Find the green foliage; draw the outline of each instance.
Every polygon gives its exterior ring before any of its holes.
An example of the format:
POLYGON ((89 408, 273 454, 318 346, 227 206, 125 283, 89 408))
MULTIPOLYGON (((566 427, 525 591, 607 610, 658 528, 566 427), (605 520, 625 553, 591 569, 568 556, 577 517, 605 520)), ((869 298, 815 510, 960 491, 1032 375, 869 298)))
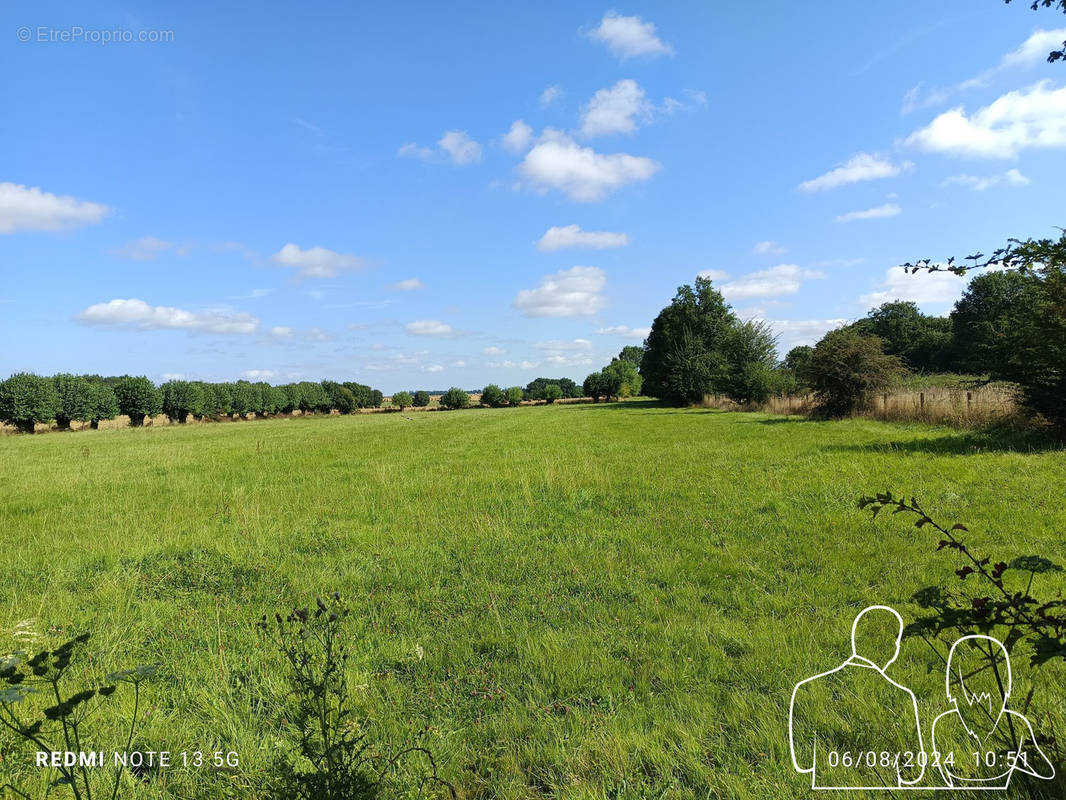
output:
POLYGON ((240 380, 232 385, 231 404, 232 412, 242 417, 261 410, 261 400, 253 384, 245 380, 240 380))
POLYGON ((811 372, 810 368, 813 357, 814 347, 807 345, 802 345, 793 348, 786 354, 783 364, 784 368, 791 371, 798 386, 809 387, 811 379, 811 372))
POLYGON ((898 358, 884 353, 881 340, 875 336, 863 335, 851 326, 828 332, 815 347, 810 362, 811 384, 819 401, 821 413, 830 416, 842 416, 859 408, 866 402, 868 393, 888 387, 904 370, 898 358))
MULTIPOLYGON (((482 390, 480 402, 484 405, 495 408, 501 407, 508 404, 506 397, 502 389, 497 385, 493 384, 489 384, 482 390)), ((558 386, 554 388, 558 391, 558 386)))
POLYGON ((963 371, 1001 375, 1015 372, 1019 355, 1016 334, 1026 328, 1032 311, 1040 305, 1041 289, 1039 278, 1035 275, 1016 271, 982 273, 973 278, 951 313, 950 318, 954 333, 956 365, 963 371))
POLYGON ((382 406, 384 398, 383 394, 380 390, 374 389, 370 393, 370 407, 379 408, 382 406))
POLYGON ((206 411, 204 384, 180 380, 173 380, 165 383, 160 387, 162 398, 162 412, 167 415, 171 422, 185 423, 190 415, 196 417, 203 416, 206 411))
POLYGON ((622 348, 617 357, 618 360, 627 361, 639 369, 644 355, 645 350, 643 346, 630 345, 622 348))
POLYGON ((130 423, 133 427, 142 425, 145 417, 154 417, 162 412, 162 395, 158 388, 148 379, 142 376, 122 376, 113 387, 118 404, 121 413, 130 417, 130 423))
POLYGON ((524 398, 524 389, 519 386, 512 386, 505 390, 505 397, 507 404, 513 407, 516 407, 520 405, 524 398))
POLYGON ((600 399, 606 396, 604 389, 604 378, 601 372, 597 371, 589 374, 584 380, 582 386, 582 390, 585 396, 592 398, 594 402, 599 402, 600 399))
POLYGON ((543 395, 546 403, 551 404, 563 397, 563 390, 557 384, 550 384, 544 387, 543 395))
POLYGON ((426 407, 429 405, 431 398, 428 392, 424 390, 419 390, 414 393, 412 399, 412 407, 426 407))
POLYGON ((610 364, 604 367, 601 373, 606 381, 605 389, 610 389, 610 394, 620 397, 628 397, 640 395, 643 384, 643 380, 639 373, 637 364, 631 359, 619 358, 612 359, 610 364))
POLYGON ((17 373, 0 383, 0 419, 17 426, 20 430, 32 432, 36 422, 48 422, 55 418, 60 404, 60 399, 52 380, 29 373, 17 373))
MULTIPOLYGON (((74 665, 83 658, 90 634, 84 633, 51 650, 42 650, 31 656, 21 650, 0 659, 0 684, 6 687, 0 691, 0 724, 36 752, 76 751, 95 738, 88 723, 104 705, 110 705, 119 684, 132 685, 134 695, 126 745, 127 752, 134 741, 138 724, 141 684, 155 673, 160 665, 154 664, 107 674, 104 685, 73 692, 69 685, 78 671, 74 665), (33 702, 39 696, 41 703, 33 702)), ((106 796, 116 797, 126 772, 122 765, 106 770, 80 763, 70 766, 48 767, 59 773, 58 784, 67 786, 76 800, 90 800, 94 786, 98 792, 110 790, 106 796)), ((10 786, 19 797, 30 798, 29 794, 10 786)))
POLYGON ((304 413, 323 412, 328 412, 332 406, 331 400, 322 384, 305 381, 297 383, 299 394, 299 410, 304 413))
POLYGON ((358 406, 353 392, 342 384, 327 380, 322 382, 322 387, 327 397, 329 408, 335 409, 344 414, 352 413, 358 406))
POLYGON ((580 389, 572 379, 566 378, 553 379, 549 378, 536 378, 528 384, 525 390, 525 400, 545 400, 545 390, 547 386, 552 385, 558 386, 562 393, 562 397, 569 398, 574 398, 582 396, 580 389))
POLYGON ((398 407, 401 411, 408 407, 412 406, 413 398, 410 392, 404 391, 396 392, 392 397, 392 405, 398 407))
POLYGON ((775 391, 777 383, 776 366, 776 338, 767 324, 761 321, 749 321, 736 324, 729 332, 725 344, 726 366, 714 385, 716 390, 724 393, 737 403, 746 404, 758 404, 766 402, 775 391))
POLYGON ((100 421, 113 419, 118 416, 119 412, 118 402, 112 387, 103 381, 90 380, 92 409, 90 420, 94 428, 100 421))
POLYGON ((922 314, 915 303, 910 301, 886 302, 853 325, 861 334, 880 337, 886 354, 898 356, 904 365, 913 371, 930 372, 944 371, 952 367, 951 361, 953 340, 951 322, 947 318, 922 314))
POLYGON ((440 405, 447 409, 459 409, 467 407, 470 401, 470 395, 463 390, 457 387, 452 387, 443 394, 440 399, 440 405))
POLYGON ((55 413, 56 424, 60 428, 68 428, 72 421, 89 421, 93 419, 94 401, 93 389, 88 380, 82 377, 68 374, 57 374, 52 379, 55 388, 58 401, 55 413))

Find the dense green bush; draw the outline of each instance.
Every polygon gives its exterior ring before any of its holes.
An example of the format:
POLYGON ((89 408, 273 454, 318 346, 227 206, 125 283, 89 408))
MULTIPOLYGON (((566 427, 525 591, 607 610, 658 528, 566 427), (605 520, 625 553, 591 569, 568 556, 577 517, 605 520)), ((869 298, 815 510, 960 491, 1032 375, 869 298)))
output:
MULTIPOLYGON (((504 406, 508 404, 504 391, 497 385, 493 384, 489 384, 482 390, 480 401, 482 405, 496 408, 504 406)), ((557 390, 561 392, 557 387, 553 387, 557 390)))
POLYGON ((90 422, 94 429, 98 427, 100 421, 114 419, 120 413, 116 396, 111 386, 101 380, 90 380, 92 403, 90 422))
POLYGON ((843 416, 862 407, 870 393, 887 387, 905 371, 898 357, 886 355, 880 337, 863 335, 851 326, 828 332, 814 348, 810 365, 812 386, 818 399, 821 413, 828 416, 843 416))
POLYGON ((88 380, 82 377, 69 374, 57 374, 52 379, 56 392, 58 402, 55 413, 56 425, 61 429, 69 428, 71 421, 90 421, 93 417, 93 390, 88 380))
POLYGON ((563 391, 558 385, 550 384, 544 388, 543 396, 546 403, 551 404, 563 397, 563 391))
POLYGON ((582 390, 585 396, 592 398, 594 402, 598 402, 601 398, 606 396, 605 387, 605 381, 602 372, 592 372, 584 380, 582 386, 582 390))
POLYGON ((516 407, 520 405, 524 398, 524 389, 520 385, 507 388, 505 392, 505 397, 507 404, 513 407, 516 407))
POLYGON ((526 386, 523 399, 532 400, 545 400, 545 390, 547 386, 554 385, 561 389, 562 397, 571 398, 582 397, 581 389, 572 379, 566 378, 553 379, 549 378, 536 378, 526 386))
POLYGON ((392 405, 396 406, 402 411, 406 408, 411 406, 413 401, 411 393, 404 391, 396 392, 392 397, 392 405))
POLYGON ((17 373, 0 383, 0 419, 13 425, 26 432, 33 432, 35 423, 52 421, 55 417, 60 403, 53 380, 28 373, 17 373))
POLYGON ((348 414, 353 412, 358 406, 353 392, 342 384, 327 380, 322 382, 322 386, 327 396, 330 408, 338 410, 341 414, 348 414))
POLYGON ((923 372, 945 371, 952 368, 952 323, 948 318, 923 314, 915 303, 910 301, 894 301, 885 303, 869 312, 867 316, 853 324, 857 331, 863 334, 880 337, 886 354, 898 356, 905 366, 912 370, 923 372))
POLYGON ((440 399, 440 405, 445 408, 450 409, 459 409, 467 407, 470 401, 470 395, 463 390, 457 387, 452 387, 443 394, 440 399))
POLYGON ((428 392, 423 390, 418 390, 413 394, 412 401, 412 407, 426 407, 429 405, 431 398, 428 392))
POLYGON ((164 383, 160 388, 162 395, 162 412, 167 415, 171 422, 185 423, 189 416, 197 417, 205 415, 205 398, 204 385, 200 383, 181 380, 174 380, 164 383))
POLYGON ((115 384, 113 388, 121 414, 127 415, 130 419, 130 425, 135 427, 143 424, 145 417, 153 417, 162 413, 162 394, 148 378, 141 376, 123 376, 115 384))

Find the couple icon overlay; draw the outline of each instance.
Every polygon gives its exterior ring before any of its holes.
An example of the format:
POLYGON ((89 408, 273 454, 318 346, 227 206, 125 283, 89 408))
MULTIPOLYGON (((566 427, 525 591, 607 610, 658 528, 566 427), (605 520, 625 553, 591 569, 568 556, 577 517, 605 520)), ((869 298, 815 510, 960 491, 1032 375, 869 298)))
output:
POLYGON ((850 656, 838 666, 798 682, 793 689, 789 710, 789 735, 792 763, 796 771, 810 775, 812 789, 839 790, 1006 791, 1017 772, 1048 781, 1055 777, 1055 768, 1040 747, 1029 719, 1009 707, 1013 683, 1008 650, 997 638, 981 635, 963 636, 953 644, 947 657, 942 710, 928 726, 923 726, 916 697, 912 690, 890 678, 886 671, 899 655, 903 631, 902 617, 891 607, 875 605, 865 608, 853 619, 850 656))

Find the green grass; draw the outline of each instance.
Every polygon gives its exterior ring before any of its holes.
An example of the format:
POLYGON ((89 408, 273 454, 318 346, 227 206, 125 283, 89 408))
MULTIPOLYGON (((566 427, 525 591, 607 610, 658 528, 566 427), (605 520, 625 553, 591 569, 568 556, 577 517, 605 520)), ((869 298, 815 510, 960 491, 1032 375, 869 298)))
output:
MULTIPOLYGON (((338 588, 353 604, 354 668, 362 709, 383 744, 397 746, 418 736, 436 754, 442 773, 467 798, 792 798, 809 784, 789 766, 786 713, 793 683, 844 660, 852 617, 872 602, 894 605, 910 622, 917 610, 906 602, 915 589, 950 578, 955 560, 900 516, 872 520, 854 507, 860 494, 887 488, 917 495, 933 515, 969 526, 971 540, 990 555, 1040 554, 1060 559, 1066 520, 1063 451, 1046 448, 1014 451, 993 437, 941 428, 865 421, 820 422, 629 403, 405 415, 385 414, 0 438, 0 528, 3 532, 3 580, 0 584, 0 649, 16 646, 10 634, 25 619, 46 643, 71 630, 92 629, 94 668, 106 670, 158 660, 166 666, 150 685, 141 748, 238 752, 238 771, 172 770, 129 797, 254 798, 282 737, 268 700, 282 690, 279 657, 261 647, 253 626, 260 616, 338 588)), ((1018 686, 1034 686, 1033 718, 1066 736, 1066 672, 1056 665, 1031 674, 1024 659, 1015 659, 1018 686)), ((923 642, 907 639, 892 675, 933 700, 942 688, 942 667, 923 642)), ((0 780, 37 774, 9 738, 0 738, 0 780)), ((413 760, 400 769, 400 782, 412 780, 425 765, 413 760)))

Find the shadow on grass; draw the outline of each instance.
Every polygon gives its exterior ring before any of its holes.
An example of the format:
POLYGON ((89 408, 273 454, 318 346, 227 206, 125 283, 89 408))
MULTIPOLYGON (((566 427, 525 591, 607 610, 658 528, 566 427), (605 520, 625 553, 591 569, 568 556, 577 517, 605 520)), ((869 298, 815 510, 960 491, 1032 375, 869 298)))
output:
POLYGON ((1066 445, 1048 434, 1038 431, 1016 431, 989 429, 985 430, 964 431, 938 436, 899 441, 827 445, 822 449, 833 452, 896 452, 944 455, 970 455, 993 452, 1037 453, 1063 451, 1066 445))

